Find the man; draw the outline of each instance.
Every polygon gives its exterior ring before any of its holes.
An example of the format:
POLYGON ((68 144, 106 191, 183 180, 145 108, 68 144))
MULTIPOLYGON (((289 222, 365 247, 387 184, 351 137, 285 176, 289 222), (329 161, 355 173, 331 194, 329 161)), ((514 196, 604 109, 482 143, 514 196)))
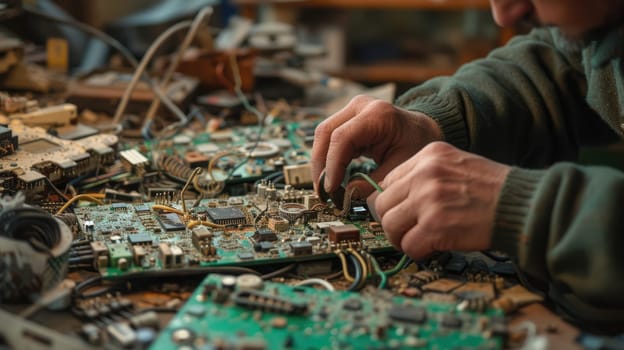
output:
MULTIPOLYGON (((433 79, 407 92, 393 105, 364 96, 356 97, 342 110, 321 123, 316 131, 312 160, 315 179, 326 171, 324 186, 329 193, 338 187, 352 158, 362 155, 371 156, 379 168, 371 174, 385 191, 369 197, 393 246, 415 259, 421 259, 435 251, 497 249, 518 257, 519 266, 532 278, 547 285, 548 292, 563 310, 577 319, 598 325, 624 325, 624 184, 624 173, 604 167, 585 167, 566 162, 575 159, 580 145, 605 144, 624 137, 624 0, 490 0, 495 22, 504 27, 529 19, 542 26, 528 35, 516 38, 484 59, 465 65, 454 76, 433 79)), ((368 196, 373 189, 360 183, 360 193, 368 196)))

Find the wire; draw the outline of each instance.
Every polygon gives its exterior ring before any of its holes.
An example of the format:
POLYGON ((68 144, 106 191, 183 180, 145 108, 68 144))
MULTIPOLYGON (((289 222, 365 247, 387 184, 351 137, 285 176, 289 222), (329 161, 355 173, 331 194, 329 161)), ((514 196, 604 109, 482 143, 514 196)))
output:
POLYGON ((353 264, 355 268, 355 274, 354 279, 352 283, 348 288, 349 291, 354 291, 358 290, 362 280, 365 279, 360 263, 357 258, 353 255, 349 255, 348 258, 350 259, 353 264))
POLYGON ((152 208, 154 210, 161 210, 167 212, 173 213, 184 216, 185 214, 184 212, 178 209, 164 205, 153 205, 152 208))
POLYGON ((366 174, 360 172, 356 172, 349 178, 349 182, 350 181, 356 178, 361 178, 363 179, 371 185, 375 190, 379 192, 383 192, 383 190, 379 185, 378 183, 374 181, 371 177, 366 174))
POLYGON ((292 270, 296 267, 296 264, 291 264, 282 268, 269 273, 261 276, 262 280, 268 280, 283 275, 292 270))
MULTIPOLYGON (((123 114, 136 85, 139 79, 146 69, 147 65, 151 59, 164 42, 169 39, 172 35, 181 30, 188 28, 192 26, 192 22, 188 21, 182 21, 172 26, 160 35, 150 46, 136 69, 134 74, 131 80, 128 84, 114 115, 112 123, 114 125, 119 125, 123 114)), ((182 121, 186 121, 187 117, 180 111, 181 114, 176 116, 182 121)), ((156 86, 154 88, 160 90, 160 87, 156 86)))
POLYGON ((180 197, 182 204, 182 211, 186 217, 189 213, 187 209, 186 204, 185 194, 188 188, 195 178, 202 172, 202 168, 196 167, 193 171, 190 176, 187 180, 185 184, 180 193, 180 197))
POLYGON ((383 272, 389 277, 394 275, 400 271, 404 266, 408 260, 408 256, 407 255, 403 255, 402 257, 396 265, 396 266, 383 272))
POLYGON ((354 277, 349 274, 348 267, 345 254, 342 251, 338 250, 334 252, 339 258, 341 262, 342 266, 342 270, 344 277, 348 282, 352 282, 354 281, 354 277))
POLYGON ((99 205, 103 205, 104 203, 100 200, 88 194, 80 194, 78 195, 73 197, 68 201, 57 211, 56 215, 60 215, 61 214, 66 210, 74 203, 77 201, 81 200, 85 200, 93 202, 99 205))
POLYGON ((17 208, 5 209, 0 212, 0 236, 27 242, 37 251, 50 253, 53 248, 58 245, 61 240, 61 230, 57 222, 51 214, 41 209, 32 207, 19 207, 17 208))
POLYGON ((326 290, 334 292, 335 290, 334 286, 327 281, 319 278, 311 278, 299 282, 294 285, 295 286, 318 285, 323 286, 326 290))
MULTIPOLYGON (((213 11, 212 7, 203 7, 195 17, 192 24, 183 41, 177 50, 177 54, 174 56, 172 61, 163 75, 160 81, 160 86, 164 89, 169 82, 177 68, 182 57, 193 40, 194 39, 199 28, 202 23, 207 17, 212 15, 213 11)), ((154 100, 150 106, 144 120, 143 128, 150 124, 154 117, 154 116, 160 105, 160 100, 154 100)))
POLYGON ((201 225, 206 226, 213 228, 217 228, 221 229, 227 227, 224 225, 217 224, 215 223, 210 221, 194 220, 195 221, 190 221, 187 225, 187 229, 192 229, 197 226, 201 225))
POLYGON ((382 289, 386 287, 387 285, 387 277, 383 270, 380 268, 379 264, 376 259, 373 255, 367 253, 367 257, 368 257, 370 262, 372 263, 373 269, 375 272, 380 278, 381 279, 378 288, 382 289))
POLYGON ((361 266, 362 272, 362 277, 359 284, 357 285, 358 290, 364 287, 367 278, 369 273, 368 272, 368 267, 366 262, 362 255, 356 250, 348 247, 347 251, 353 255, 357 260, 361 266))
MULTIPOLYGON (((95 37, 101 40, 108 45, 115 49, 130 63, 133 68, 138 68, 139 62, 127 48, 117 40, 104 32, 96 28, 75 20, 67 18, 62 18, 49 15, 31 6, 24 4, 23 7, 24 11, 31 14, 50 21, 74 27, 95 37)), ((142 76, 142 80, 146 81, 154 93, 169 110, 175 115, 179 117, 185 114, 172 102, 170 98, 161 91, 147 74, 143 71, 142 76)))

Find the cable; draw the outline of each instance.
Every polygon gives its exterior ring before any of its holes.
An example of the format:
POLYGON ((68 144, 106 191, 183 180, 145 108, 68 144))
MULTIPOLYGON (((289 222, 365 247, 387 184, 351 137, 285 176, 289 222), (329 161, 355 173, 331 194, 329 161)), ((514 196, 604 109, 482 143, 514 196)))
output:
POLYGON ((348 282, 352 282, 354 281, 354 277, 349 274, 348 267, 345 254, 342 251, 338 250, 334 252, 339 258, 341 262, 342 266, 342 270, 344 277, 348 282))
MULTIPOLYGON (((51 16, 31 6, 24 4, 23 9, 26 12, 44 19, 62 24, 71 26, 83 31, 101 40, 108 45, 115 49, 130 63, 133 68, 137 69, 139 64, 139 63, 130 51, 126 48, 119 41, 102 31, 96 28, 75 20, 51 16)), ((179 117, 185 114, 173 103, 169 97, 165 95, 149 76, 144 72, 142 72, 142 80, 146 81, 154 93, 169 110, 175 115, 179 117)))
MULTIPOLYGON (((172 61, 163 75, 160 81, 160 86, 164 89, 169 82, 177 68, 182 57, 195 37, 200 26, 208 16, 212 15, 213 11, 212 7, 203 7, 195 17, 192 24, 183 41, 177 50, 177 52, 172 61)), ((154 116, 160 105, 160 100, 154 100, 150 106, 144 120, 143 128, 150 124, 154 117, 154 116)))
POLYGON ((222 229, 226 227, 225 225, 216 224, 216 223, 209 221, 197 220, 193 220, 195 221, 190 221, 187 225, 187 229, 192 229, 197 226, 201 225, 209 227, 214 228, 222 229))
POLYGON ((174 208, 164 205, 153 205, 152 208, 154 210, 161 210, 167 212, 173 213, 184 216, 186 214, 182 211, 178 209, 174 208))
POLYGON ((357 250, 348 247, 347 251, 353 255, 357 260, 361 266, 362 272, 362 277, 359 284, 357 285, 358 290, 364 287, 367 278, 369 273, 367 264, 364 258, 357 250))
POLYGON ((367 253, 367 256, 372 264, 373 268, 375 272, 380 278, 381 279, 378 288, 382 289, 386 287, 387 283, 387 277, 383 270, 380 268, 379 264, 376 259, 373 255, 367 253))
POLYGON ((58 245, 61 240, 61 230, 58 223, 51 214, 41 209, 32 207, 16 207, 18 208, 5 209, 0 212, 0 235, 4 237, 27 242, 37 251, 50 253, 53 248, 58 245))
POLYGON ((283 275, 292 270, 296 267, 296 264, 291 264, 282 268, 269 273, 261 276, 262 279, 265 280, 271 279, 283 275))
POLYGON ((388 277, 392 276, 397 273, 403 268, 405 264, 408 260, 408 256, 407 255, 403 255, 402 257, 396 265, 396 266, 388 270, 384 271, 384 272, 388 277))
POLYGON ((354 291, 358 290, 362 280, 366 278, 363 275, 362 267, 359 262, 357 258, 353 255, 349 255, 348 257, 351 261, 353 264, 355 268, 355 274, 354 279, 352 283, 348 288, 348 291, 354 291))
MULTIPOLYGON (((112 123, 114 125, 120 125, 121 118, 137 83, 139 79, 146 69, 147 65, 151 59, 164 42, 169 39, 172 35, 181 30, 188 28, 193 24, 189 21, 182 21, 172 26, 162 33, 157 38, 150 46, 136 69, 134 74, 131 80, 128 84, 114 115, 112 123)), ((182 121, 186 121, 187 117, 180 111, 181 114, 176 116, 182 121)), ((160 90, 158 86, 154 88, 160 90)))
POLYGON ((374 181, 371 177, 366 174, 360 172, 356 172, 349 178, 349 182, 350 181, 356 178, 361 178, 363 179, 371 185, 375 190, 379 192, 383 192, 383 190, 379 185, 378 183, 374 181))
POLYGON ((56 215, 60 215, 61 214, 66 210, 74 203, 77 201, 81 200, 85 200, 97 203, 99 205, 103 205, 104 203, 100 200, 90 195, 86 194, 81 194, 73 197, 68 201, 57 211, 56 215))
POLYGON ((319 278, 311 278, 299 282, 294 285, 295 286, 317 285, 323 286, 326 290, 334 292, 335 290, 334 286, 327 281, 319 278))

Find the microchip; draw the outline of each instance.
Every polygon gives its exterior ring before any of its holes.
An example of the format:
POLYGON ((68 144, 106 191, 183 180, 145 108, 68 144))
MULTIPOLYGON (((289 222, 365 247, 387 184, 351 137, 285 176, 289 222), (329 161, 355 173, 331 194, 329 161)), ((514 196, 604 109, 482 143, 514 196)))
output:
POLYGON ((127 205, 124 203, 113 203, 111 206, 112 209, 116 211, 123 211, 127 210, 127 205))
POLYGON ((173 213, 164 213, 158 215, 158 219, 160 222, 164 230, 168 232, 172 231, 176 231, 185 230, 186 227, 177 214, 173 213))
POLYGON ((402 305, 394 304, 391 308, 388 315, 392 320, 402 322, 413 324, 421 324, 425 322, 427 317, 426 311, 424 307, 406 305, 402 305))
POLYGON ((363 306, 363 303, 358 299, 352 298, 344 301, 343 305, 343 309, 350 311, 357 311, 362 310, 363 306))
POLYGON ((251 260, 255 257, 253 253, 249 252, 239 252, 238 254, 238 258, 242 260, 251 260))
POLYGON ((312 254, 312 244, 308 242, 304 241, 302 242, 291 242, 290 245, 292 251, 295 256, 304 255, 308 255, 312 254))
POLYGON ((255 250, 257 251, 266 252, 274 248, 274 244, 270 242, 264 241, 262 242, 260 242, 255 245, 255 250))
POLYGON ((266 228, 261 228, 256 231, 255 236, 256 240, 259 242, 270 242, 277 241, 278 239, 277 235, 273 230, 266 228))
POLYGON ((128 235, 128 239, 129 241, 132 245, 143 244, 152 244, 152 238, 149 234, 145 233, 138 233, 136 234, 132 234, 128 235))
POLYGON ((150 208, 148 206, 144 205, 136 205, 135 207, 135 211, 138 213, 145 213, 150 211, 150 208))
POLYGON ((462 324, 462 320, 460 318, 453 314, 443 314, 441 321, 441 325, 447 328, 460 328, 462 324))
POLYGON ((240 209, 232 207, 225 207, 221 208, 207 208, 206 211, 211 220, 215 223, 221 225, 237 225, 246 223, 246 217, 244 213, 240 209))
POLYGON ((360 242, 361 236, 359 228, 351 224, 341 226, 330 226, 328 230, 328 237, 329 241, 335 244, 346 242, 360 242))

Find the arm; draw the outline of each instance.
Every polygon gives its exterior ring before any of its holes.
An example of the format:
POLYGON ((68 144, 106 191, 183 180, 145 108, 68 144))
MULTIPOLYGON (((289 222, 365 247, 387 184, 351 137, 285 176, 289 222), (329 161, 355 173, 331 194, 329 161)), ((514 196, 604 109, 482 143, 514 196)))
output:
POLYGON ((624 173, 604 167, 585 167, 567 163, 560 163, 544 171, 535 171, 516 168, 512 169, 501 192, 497 208, 492 243, 493 248, 498 249, 518 255, 520 267, 536 280, 550 285, 549 292, 563 310, 575 318, 599 327, 608 324, 624 324, 624 255, 624 217, 621 211, 624 206, 624 173))
POLYGON ((444 140, 460 148, 483 155, 498 161, 525 166, 544 166, 560 160, 570 160, 576 157, 579 145, 614 139, 614 135, 603 121, 585 102, 586 85, 580 56, 565 56, 555 49, 550 32, 544 29, 535 31, 530 35, 517 38, 504 47, 494 51, 486 58, 463 66, 455 75, 431 80, 409 91, 398 99, 397 104, 401 107, 429 115, 438 122, 444 135, 444 140))

